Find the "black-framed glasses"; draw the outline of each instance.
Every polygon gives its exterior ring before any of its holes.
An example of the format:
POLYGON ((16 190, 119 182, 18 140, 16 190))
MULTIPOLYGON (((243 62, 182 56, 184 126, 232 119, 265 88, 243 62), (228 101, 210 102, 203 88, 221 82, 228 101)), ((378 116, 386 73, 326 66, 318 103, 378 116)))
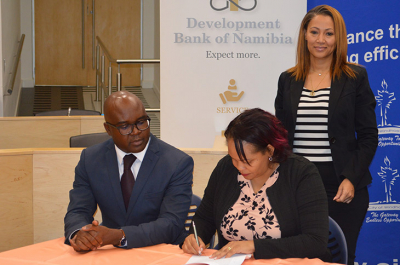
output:
POLYGON ((122 135, 128 135, 132 133, 134 126, 140 131, 144 131, 148 129, 150 126, 150 122, 151 120, 148 116, 147 118, 141 119, 132 124, 125 124, 120 126, 116 126, 108 122, 106 122, 106 124, 117 129, 120 133, 122 135))

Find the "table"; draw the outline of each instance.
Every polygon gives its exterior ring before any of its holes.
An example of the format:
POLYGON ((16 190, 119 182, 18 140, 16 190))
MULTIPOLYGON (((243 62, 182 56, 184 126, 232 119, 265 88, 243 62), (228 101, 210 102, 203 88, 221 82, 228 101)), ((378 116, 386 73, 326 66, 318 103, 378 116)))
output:
MULTIPOLYGON (((52 240, 0 253, 0 264, 5 265, 78 265, 82 264, 87 265, 113 265, 117 264, 148 265, 183 265, 188 261, 191 255, 184 253, 177 245, 163 244, 147 247, 132 249, 122 249, 111 246, 106 246, 94 251, 83 254, 75 252, 72 247, 64 244, 64 237, 52 240)), ((318 259, 302 259, 298 258, 258 260, 252 258, 242 263, 245 265, 310 265, 324 265, 332 263, 325 263, 318 259)), ((203 254, 209 255, 216 250, 206 249, 203 254)))

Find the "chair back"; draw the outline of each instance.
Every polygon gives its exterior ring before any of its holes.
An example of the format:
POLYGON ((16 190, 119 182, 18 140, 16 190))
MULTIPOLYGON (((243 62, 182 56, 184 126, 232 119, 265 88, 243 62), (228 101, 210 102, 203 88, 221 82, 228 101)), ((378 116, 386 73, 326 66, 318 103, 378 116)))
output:
POLYGON ((210 244, 208 248, 213 249, 219 250, 219 245, 217 240, 216 240, 218 235, 216 231, 215 233, 212 237, 210 241, 210 244))
MULTIPOLYGON (((186 221, 185 222, 185 230, 188 232, 190 228, 192 221, 194 215, 201 202, 201 198, 198 196, 194 194, 192 196, 190 209, 189 210, 186 221)), ((218 247, 217 239, 216 241, 215 238, 216 234, 214 234, 210 242, 210 244, 208 248, 216 249, 220 249, 218 247)))
POLYGON ((96 144, 101 143, 111 138, 106 132, 102 132, 104 133, 95 133, 79 135, 70 137, 70 147, 88 147, 96 144))
POLYGON ((201 202, 201 198, 198 196, 194 194, 192 194, 191 204, 189 210, 186 221, 185 222, 185 230, 188 232, 190 228, 191 223, 194 215, 201 202))
POLYGON ((332 257, 332 262, 336 263, 347 264, 348 258, 347 244, 343 233, 342 230, 338 224, 330 217, 329 218, 329 232, 328 247, 330 250, 332 257))
POLYGON ((93 110, 89 110, 71 109, 63 109, 61 110, 56 110, 41 112, 35 114, 35 116, 77 116, 96 115, 101 115, 101 113, 97 111, 93 110))

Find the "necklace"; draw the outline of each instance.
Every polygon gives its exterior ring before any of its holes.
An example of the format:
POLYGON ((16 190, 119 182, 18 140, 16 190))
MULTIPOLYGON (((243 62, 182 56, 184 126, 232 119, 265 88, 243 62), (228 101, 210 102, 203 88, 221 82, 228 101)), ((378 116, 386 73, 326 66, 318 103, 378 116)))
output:
MULTIPOLYGON (((310 80, 311 86, 312 88, 310 94, 312 96, 316 95, 315 94, 315 89, 317 89, 321 83, 322 82, 329 71, 325 73, 320 81, 315 88, 314 88, 311 77, 310 80)), ((323 73, 318 73, 319 76, 323 75, 321 74, 323 73)))
MULTIPOLYGON (((320 73, 316 71, 310 69, 310 71, 313 73, 317 73, 320 77, 322 74, 322 72, 320 73)), ((329 72, 329 69, 328 70, 329 72)))

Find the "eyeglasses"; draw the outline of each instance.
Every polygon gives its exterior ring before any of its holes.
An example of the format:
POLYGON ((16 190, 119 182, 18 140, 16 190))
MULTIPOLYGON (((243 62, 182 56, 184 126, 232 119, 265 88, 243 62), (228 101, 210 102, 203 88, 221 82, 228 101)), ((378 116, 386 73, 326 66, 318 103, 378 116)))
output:
POLYGON ((136 128, 140 131, 144 131, 148 129, 149 128, 151 119, 148 117, 145 119, 141 119, 136 122, 137 123, 129 124, 125 124, 120 126, 116 126, 107 122, 105 123, 112 127, 116 128, 120 133, 122 135, 128 135, 132 133, 134 127, 136 126, 136 128))

